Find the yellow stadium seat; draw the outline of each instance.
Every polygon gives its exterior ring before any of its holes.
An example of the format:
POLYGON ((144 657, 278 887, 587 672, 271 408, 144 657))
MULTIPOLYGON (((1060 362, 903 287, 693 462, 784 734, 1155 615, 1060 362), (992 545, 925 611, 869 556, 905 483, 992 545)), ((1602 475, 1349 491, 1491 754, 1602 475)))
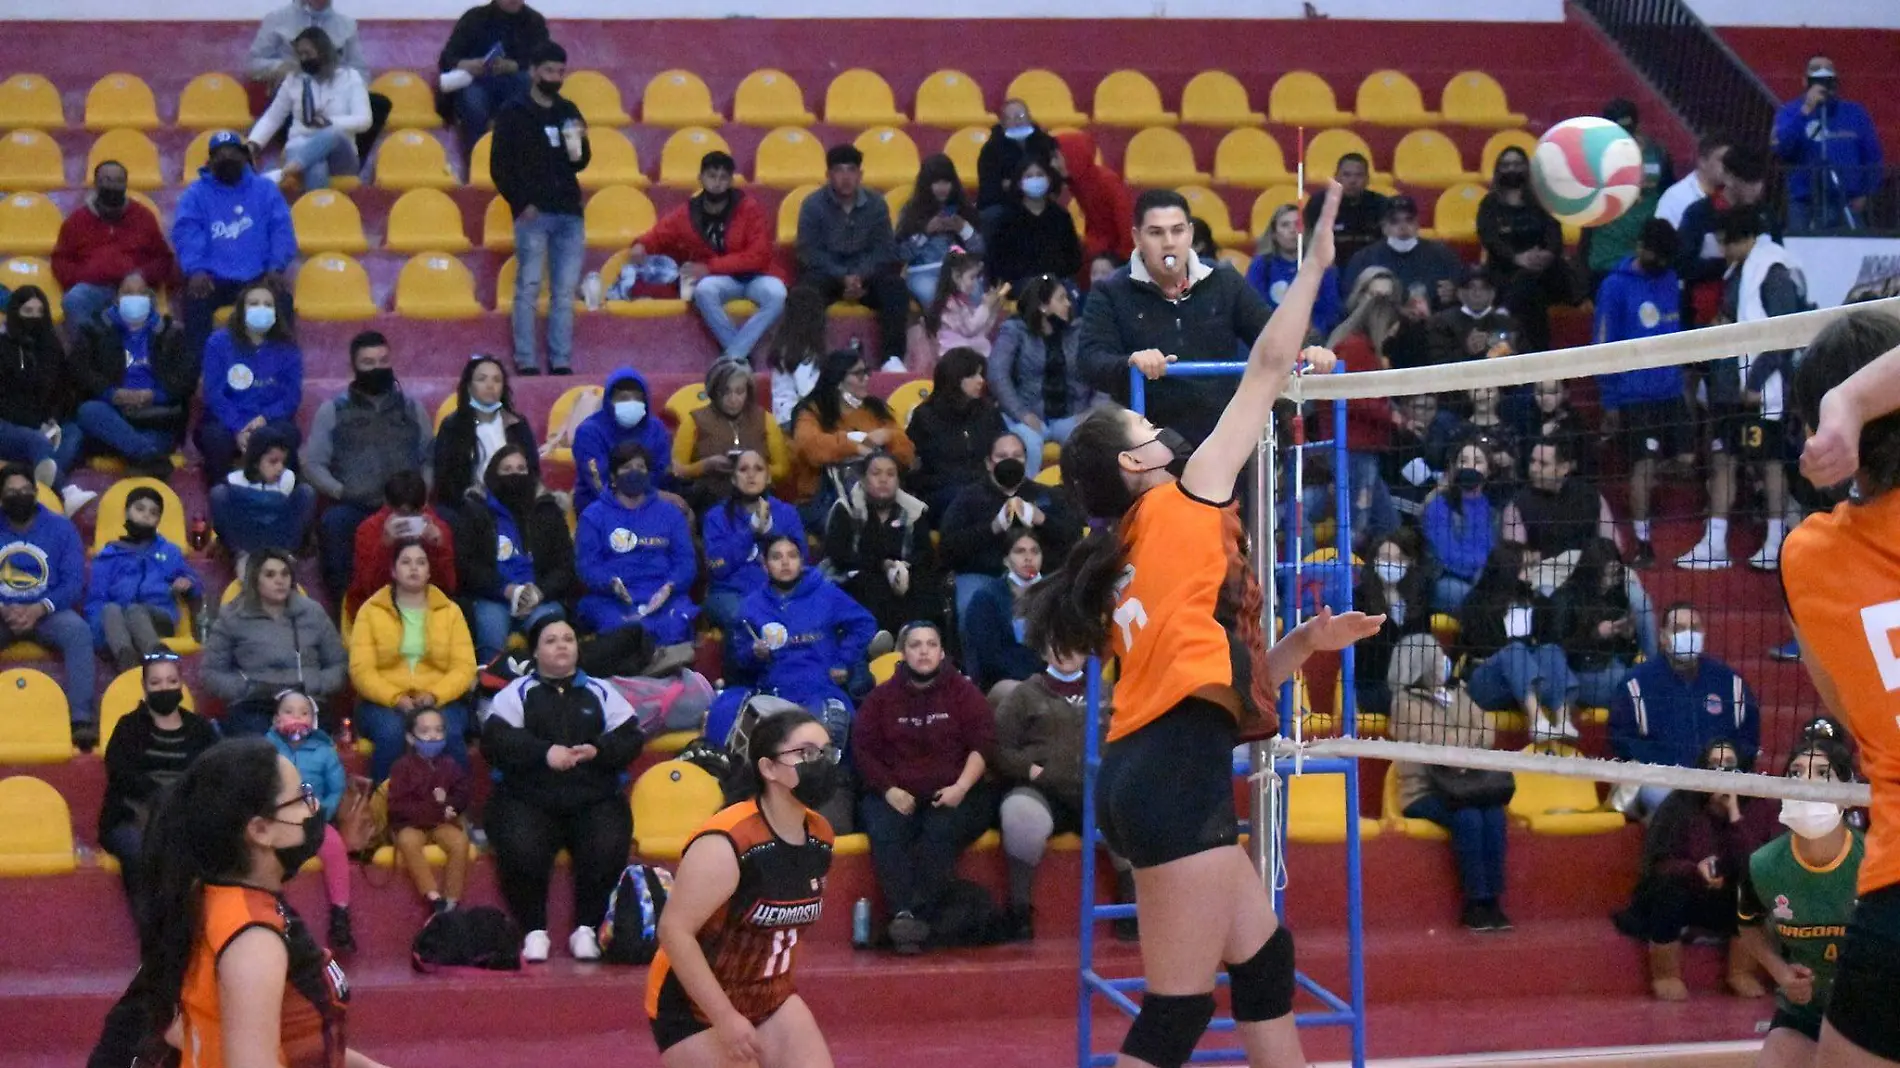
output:
POLYGON ((95 140, 89 153, 86 171, 89 185, 92 172, 103 162, 116 161, 124 165, 128 172, 128 187, 143 190, 160 189, 165 185, 158 148, 148 136, 136 129, 121 128, 106 131, 95 140))
POLYGON ((1360 122, 1384 126, 1413 126, 1433 124, 1442 117, 1425 109, 1419 87, 1410 77, 1397 70, 1386 69, 1372 72, 1360 83, 1354 108, 1360 122))
POLYGON ((444 148, 434 135, 419 129, 401 129, 385 138, 378 153, 374 180, 379 187, 396 190, 423 188, 448 189, 461 185, 451 169, 444 148))
POLYGON ((1247 244, 1249 237, 1245 231, 1237 230, 1233 225, 1229 210, 1223 198, 1204 186, 1191 185, 1180 187, 1177 191, 1187 199, 1191 214, 1207 223, 1211 230, 1216 245, 1223 247, 1239 247, 1247 244))
POLYGON ((408 191, 396 200, 390 211, 385 246, 391 251, 405 253, 432 251, 456 253, 468 250, 470 244, 465 233, 461 209, 448 194, 438 189, 422 188, 408 191))
POLYGON ((691 742, 703 733, 699 730, 678 730, 664 732, 649 739, 643 747, 643 752, 670 756, 681 751, 691 742))
POLYGON ((1455 74, 1446 82, 1441 95, 1441 110, 1445 122, 1465 126, 1508 128, 1523 126, 1528 116, 1510 110, 1505 92, 1497 80, 1483 71, 1467 70, 1455 74))
POLYGON ((0 877, 21 877, 67 874, 75 870, 76 861, 70 809, 58 790, 46 782, 29 776, 17 775, 0 780, 0 877))
POLYGON ((1463 183, 1444 190, 1435 202, 1429 236, 1441 241, 1475 241, 1477 234, 1477 214, 1479 205, 1486 193, 1485 187, 1471 183, 1463 183))
MULTIPOLYGON (((1515 772, 1516 789, 1508 808, 1509 814, 1528 825, 1533 834, 1553 836, 1580 836, 1616 833, 1628 822, 1621 813, 1604 810, 1595 783, 1589 780, 1539 773, 1515 772)), ((1554 755, 1576 755, 1575 750, 1559 746, 1554 755)), ((1538 751, 1535 746, 1525 748, 1525 753, 1538 751)))
POLYGON ((802 204, 807 197, 819 191, 823 186, 816 184, 800 185, 791 191, 780 201, 777 223, 777 242, 782 245, 792 245, 796 241, 798 218, 802 204))
POLYGON ((506 253, 514 251, 514 221, 512 211, 504 198, 495 195, 490 201, 484 213, 482 247, 489 251, 506 253))
POLYGON ((223 129, 246 130, 253 121, 246 89, 233 76, 211 71, 196 77, 186 85, 180 96, 177 126, 190 129, 223 129))
POLYGON ((187 531, 185 509, 175 491, 164 482, 148 477, 131 477, 117 480, 103 492, 97 503, 95 534, 91 551, 95 554, 124 534, 126 499, 134 489, 150 489, 159 494, 163 505, 158 534, 180 547, 187 547, 187 531))
POLYGON ((908 426, 913 411, 931 394, 931 382, 926 379, 913 379, 898 386, 887 399, 886 403, 890 407, 893 417, 900 426, 908 426))
POLYGON ((6 134, 0 145, 0 189, 17 190, 53 191, 66 188, 63 156, 57 142, 44 132, 33 129, 17 129, 6 134))
MULTIPOLYGON (((587 201, 585 209, 585 243, 592 248, 626 248, 653 227, 656 221, 656 210, 645 192, 630 186, 609 186, 596 193, 587 201)), ((603 278, 610 286, 613 281, 603 274, 603 278)))
POLYGON ((767 68, 755 71, 745 77, 735 91, 733 117, 735 122, 753 126, 774 127, 785 125, 808 126, 816 121, 816 116, 806 110, 802 89, 792 77, 782 71, 767 68))
MULTIPOLYGON (((586 396, 600 397, 603 387, 596 385, 580 385, 568 388, 559 396, 550 409, 546 424, 551 435, 566 425, 579 401, 586 396)), ((571 468, 573 463, 571 448, 561 447, 551 451, 545 459, 571 468)))
POLYGON ((606 75, 595 70, 570 71, 563 82, 562 95, 575 104, 590 127, 601 126, 623 126, 632 123, 632 117, 625 111, 620 91, 606 75))
MULTIPOLYGON (((99 702, 99 735, 102 748, 110 740, 119 720, 136 709, 143 699, 142 669, 136 667, 118 674, 106 689, 99 702)), ((181 707, 188 711, 195 711, 195 699, 187 685, 182 692, 181 707)))
POLYGON ((675 390, 667 399, 664 406, 665 411, 669 413, 675 423, 683 423, 694 411, 709 406, 710 402, 703 384, 697 383, 688 383, 675 390))
POLYGON ((1406 837, 1441 841, 1449 839, 1449 834, 1444 828, 1429 820, 1405 817, 1399 805, 1398 780, 1398 769, 1396 764, 1388 764, 1384 778, 1382 792, 1382 820, 1389 828, 1402 832, 1406 837))
POLYGON ((1497 158, 1504 150, 1514 147, 1521 149, 1527 155, 1534 155, 1538 139, 1527 131, 1519 129, 1506 129, 1493 134, 1487 141, 1481 153, 1481 170, 1487 183, 1494 172, 1497 158))
POLYGON ((149 85, 135 74, 116 72, 101 77, 88 92, 85 105, 85 127, 94 130, 127 129, 146 130, 158 128, 161 124, 157 114, 155 97, 149 85))
MULTIPOLYGON (((1345 841, 1347 834, 1346 818, 1349 803, 1343 773, 1317 774, 1294 775, 1286 780, 1286 832, 1289 840, 1306 843, 1337 843, 1345 841)), ((1380 830, 1379 820, 1360 816, 1359 831, 1361 839, 1376 837, 1380 830)), ((1349 800, 1352 813, 1358 812, 1357 798, 1349 800)))
POLYGON ((1320 189, 1334 176, 1340 158, 1349 153, 1356 153, 1367 159, 1369 171, 1376 177, 1377 171, 1371 150, 1363 138, 1349 130, 1339 129, 1327 129, 1315 134, 1306 146, 1306 179, 1310 186, 1320 189))
POLYGON ((61 307, 62 288, 57 283, 47 260, 29 256, 12 256, 0 263, 0 286, 11 291, 26 285, 36 286, 46 293, 50 306, 50 312, 55 322, 63 320, 63 311, 61 307))
POLYGON ((643 93, 642 118, 645 123, 662 127, 715 126, 724 123, 724 118, 713 105, 710 90, 702 79, 690 71, 677 69, 664 71, 654 76, 646 85, 643 93))
POLYGON ((433 425, 439 433, 441 425, 447 417, 459 408, 459 396, 455 393, 449 393, 443 399, 436 409, 433 418, 433 425))
POLYGON ((901 655, 894 651, 885 653, 872 660, 869 665, 869 671, 875 683, 880 684, 888 681, 894 676, 897 665, 901 662, 901 655))
POLYGON ((969 126, 954 133, 946 140, 943 151, 952 161, 960 178, 967 190, 975 188, 978 177, 978 162, 982 148, 987 142, 991 134, 990 128, 982 126, 969 126))
POLYGON ((1407 134, 1397 143, 1393 158, 1393 176, 1401 183, 1428 188, 1446 188, 1462 182, 1483 181, 1482 175, 1464 169, 1458 146, 1444 134, 1432 129, 1418 129, 1407 134))
POLYGON ((200 170, 207 166, 209 153, 209 142, 216 130, 203 130, 193 137, 186 147, 182 158, 181 179, 184 184, 188 184, 198 179, 200 170))
POLYGON ((1186 124, 1226 127, 1262 126, 1266 123, 1266 114, 1252 110, 1246 88, 1233 76, 1223 71, 1213 70, 1202 72, 1189 81, 1183 90, 1180 119, 1186 124))
POLYGON ((1032 69, 1017 76, 1006 89, 1005 99, 1021 99, 1028 107, 1033 120, 1047 130, 1060 126, 1085 126, 1090 118, 1077 110, 1070 87, 1059 75, 1044 69, 1032 69))
POLYGON ((696 765, 678 760, 670 760, 651 766, 635 780, 630 797, 635 853, 646 859, 678 860, 689 839, 724 804, 720 783, 708 772, 696 765))
MULTIPOLYGON (((676 297, 670 298, 643 297, 638 299, 605 301, 605 310, 611 315, 624 318, 645 319, 684 316, 687 306, 685 301, 676 297)), ((624 249, 607 260, 600 272, 603 280, 617 279, 624 269, 630 250, 624 249)), ((541 295, 541 307, 545 311, 547 295, 545 289, 541 295)), ((582 307, 577 303, 577 313, 582 307)), ((509 276, 512 285, 512 272, 509 276)))
POLYGON ((1281 76, 1270 90, 1269 113, 1272 123, 1283 125, 1331 127, 1351 124, 1355 119, 1353 113, 1339 109, 1333 89, 1321 76, 1310 71, 1296 70, 1281 76))
POLYGON ((412 257, 401 270, 396 285, 395 308, 398 313, 411 318, 431 320, 456 320, 478 317, 483 311, 475 296, 473 275, 456 256, 434 252, 426 252, 412 257))
POLYGON ((326 252, 361 254, 369 249, 359 210, 351 198, 330 188, 307 192, 293 204, 291 210, 293 225, 301 252, 308 255, 326 252))
POLYGON ((909 186, 914 183, 920 164, 917 146, 907 134, 901 130, 886 126, 865 130, 855 139, 854 144, 864 156, 863 182, 879 188, 890 186, 909 186))
POLYGON ((43 76, 25 72, 15 74, 0 83, 0 128, 21 128, 45 130, 58 129, 65 127, 62 101, 57 87, 43 76))
POLYGON ((491 172, 493 131, 481 135, 471 151, 469 165, 468 185, 472 188, 491 192, 496 191, 491 172))
POLYGON ((61 686, 41 671, 25 668, 13 668, 0 673, 0 737, 0 765, 65 763, 73 756, 68 700, 61 686))
POLYGON ((0 200, 0 254, 17 254, 49 257, 54 248, 63 219, 58 207, 47 196, 34 192, 20 192, 0 200))
POLYGON ((1258 128, 1242 127, 1229 132, 1219 143, 1215 153, 1213 174, 1215 183, 1258 189, 1288 182, 1295 176, 1288 172, 1281 146, 1269 132, 1258 128))
POLYGON ((730 154, 730 147, 721 135, 709 129, 697 127, 689 127, 678 130, 669 136, 663 147, 660 164, 659 185, 685 189, 697 189, 702 160, 705 154, 716 150, 730 154))
POLYGON ((1128 183, 1135 186, 1174 186, 1207 183, 1211 177, 1196 168, 1192 147, 1180 133, 1165 127, 1151 127, 1138 132, 1128 141, 1123 172, 1128 183))
POLYGON ((826 150, 814 135, 799 127, 787 126, 774 129, 767 133, 760 143, 755 158, 755 181, 761 185, 776 188, 791 188, 823 182, 826 173, 825 158, 826 150))
POLYGON ((1160 91, 1146 75, 1134 70, 1116 70, 1104 77, 1096 87, 1093 104, 1095 124, 1140 128, 1155 126, 1175 126, 1179 121, 1179 114, 1164 110, 1160 91))
POLYGON ((937 71, 926 77, 917 90, 915 105, 916 120, 919 124, 933 127, 956 128, 974 124, 990 124, 996 121, 995 115, 986 109, 980 85, 962 71, 946 69, 937 71))
POLYGON ((392 108, 387 124, 390 129, 398 130, 418 128, 433 129, 441 124, 441 118, 436 109, 433 85, 422 76, 407 70, 389 70, 376 77, 368 87, 370 92, 390 98, 392 108))
POLYGON ((379 310, 372 296, 369 277, 363 266, 349 255, 334 253, 323 253, 306 260, 297 273, 294 292, 294 304, 300 318, 316 321, 354 321, 373 318, 379 310))
MULTIPOLYGON (((1051 487, 1058 487, 1062 485, 1062 477, 1060 465, 1047 462, 1048 452, 1048 446, 1045 445, 1045 465, 1038 473, 1034 480, 1040 484, 1051 487)), ((1055 443, 1047 443, 1052 446, 1055 443)))
POLYGON ((1264 191, 1255 199, 1250 216, 1250 230, 1257 236, 1265 234, 1270 227, 1273 213, 1282 205, 1291 204, 1297 207, 1301 203, 1299 190, 1295 185, 1288 184, 1273 187, 1264 191))
POLYGON ((876 72, 860 68, 844 70, 833 79, 827 88, 825 100, 824 121, 829 124, 848 126, 903 126, 909 119, 896 107, 891 86, 876 72))
POLYGON ((579 184, 585 189, 599 189, 611 185, 628 185, 644 189, 650 182, 641 171, 636 149, 626 135, 615 129, 597 128, 589 131, 588 138, 591 154, 588 166, 578 174, 579 184))

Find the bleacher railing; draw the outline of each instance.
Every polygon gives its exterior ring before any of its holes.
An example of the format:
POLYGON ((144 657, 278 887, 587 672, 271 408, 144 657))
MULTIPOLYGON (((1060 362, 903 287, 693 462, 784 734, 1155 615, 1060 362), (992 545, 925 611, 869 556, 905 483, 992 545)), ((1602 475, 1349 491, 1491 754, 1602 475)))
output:
POLYGON ((1765 146, 1771 130, 1778 101, 1765 83, 1700 19, 1684 0, 1576 0, 1576 7, 1591 18, 1613 40, 1650 83, 1698 135, 1757 138, 1765 146))

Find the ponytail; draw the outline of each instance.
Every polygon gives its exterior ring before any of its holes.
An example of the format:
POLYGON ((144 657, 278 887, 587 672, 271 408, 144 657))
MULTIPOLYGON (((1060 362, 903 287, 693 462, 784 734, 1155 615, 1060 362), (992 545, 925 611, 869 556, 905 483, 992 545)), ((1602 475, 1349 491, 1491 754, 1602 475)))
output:
POLYGON ((1123 477, 1119 455, 1131 447, 1127 410, 1115 405, 1094 410, 1077 425, 1063 449, 1064 479, 1091 520, 1087 535, 1075 544, 1060 568, 1024 592, 1017 611, 1026 621, 1025 641, 1032 650, 1063 655, 1096 655, 1106 650, 1117 591, 1125 566, 1125 551, 1119 527, 1121 519, 1136 503, 1123 477))

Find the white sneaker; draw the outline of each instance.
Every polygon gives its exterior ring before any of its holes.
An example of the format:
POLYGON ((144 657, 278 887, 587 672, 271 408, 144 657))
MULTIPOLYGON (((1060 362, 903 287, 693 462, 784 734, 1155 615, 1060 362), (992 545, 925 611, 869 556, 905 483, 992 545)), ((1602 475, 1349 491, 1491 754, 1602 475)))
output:
POLYGON ((902 358, 891 355, 879 370, 885 373, 906 374, 909 370, 902 358))
POLYGON ((570 953, 577 961, 597 961, 602 955, 593 927, 579 926, 574 929, 570 936, 569 943, 570 953))
POLYGON ((95 492, 87 491, 70 484, 61 491, 62 506, 65 516, 70 519, 77 515, 96 500, 99 495, 95 492))
POLYGON ((1727 569, 1732 565, 1725 546, 1712 544, 1706 537, 1686 553, 1676 559, 1676 566, 1682 570, 1708 571, 1727 569))
POLYGON ((1541 715, 1534 718, 1529 727, 1529 734, 1532 742, 1575 742, 1579 737, 1578 728, 1568 715, 1562 716, 1554 721, 1546 716, 1541 715))
POLYGON ((522 949, 522 959, 528 963, 542 963, 548 960, 551 948, 550 938, 545 930, 533 930, 525 936, 522 949))
POLYGON ((1779 568, 1779 552, 1780 544, 1778 540, 1771 543, 1764 543, 1760 550, 1747 561, 1749 567, 1759 571, 1776 572, 1779 568))

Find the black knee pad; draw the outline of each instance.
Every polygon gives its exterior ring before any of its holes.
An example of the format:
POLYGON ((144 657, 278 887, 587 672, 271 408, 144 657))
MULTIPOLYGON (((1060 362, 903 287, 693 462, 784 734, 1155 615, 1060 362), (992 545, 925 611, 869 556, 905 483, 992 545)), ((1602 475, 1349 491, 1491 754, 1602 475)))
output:
POLYGON ((1289 929, 1282 924, 1253 957, 1242 963, 1226 965, 1230 981, 1230 997, 1235 1020, 1241 1022, 1257 1022, 1276 1019, 1290 1013, 1295 990, 1294 941, 1289 929))
POLYGON ((1121 1046, 1121 1053, 1158 1068, 1176 1068, 1187 1063, 1215 1012, 1215 999, 1212 993, 1176 996, 1148 993, 1143 996, 1141 1009, 1121 1046))

